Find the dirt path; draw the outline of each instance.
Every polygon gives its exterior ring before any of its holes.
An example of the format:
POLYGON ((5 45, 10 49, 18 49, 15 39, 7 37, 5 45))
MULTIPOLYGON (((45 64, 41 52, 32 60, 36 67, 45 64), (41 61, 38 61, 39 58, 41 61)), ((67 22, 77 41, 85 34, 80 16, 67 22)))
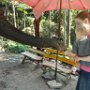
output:
MULTIPOLYGON (((34 69, 35 65, 30 63, 31 62, 25 63, 23 66, 21 63, 22 58, 23 60, 23 56, 21 55, 16 54, 12 54, 0 53, 0 90, 54 90, 56 89, 50 89, 46 84, 45 80, 41 77, 42 72, 43 71, 39 68, 35 70, 34 69)), ((75 90, 76 82, 76 80, 72 79, 68 84, 68 85, 63 88, 59 89, 56 90, 74 90, 75 90)))

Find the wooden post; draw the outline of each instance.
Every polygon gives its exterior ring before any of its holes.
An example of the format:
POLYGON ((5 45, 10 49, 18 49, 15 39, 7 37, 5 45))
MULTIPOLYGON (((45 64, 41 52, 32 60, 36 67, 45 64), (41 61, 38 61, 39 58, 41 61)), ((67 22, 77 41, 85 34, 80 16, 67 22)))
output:
MULTIPOLYGON (((41 18, 37 19, 35 18, 34 22, 35 34, 36 37, 40 37, 39 29, 41 18)), ((40 50, 42 49, 38 48, 36 49, 40 50)))
POLYGON ((0 19, 6 19, 6 17, 4 15, 4 11, 2 10, 0 10, 0 19))
POLYGON ((39 31, 39 29, 41 18, 40 18, 36 20, 35 18, 34 22, 35 34, 35 36, 39 37, 40 36, 39 31))

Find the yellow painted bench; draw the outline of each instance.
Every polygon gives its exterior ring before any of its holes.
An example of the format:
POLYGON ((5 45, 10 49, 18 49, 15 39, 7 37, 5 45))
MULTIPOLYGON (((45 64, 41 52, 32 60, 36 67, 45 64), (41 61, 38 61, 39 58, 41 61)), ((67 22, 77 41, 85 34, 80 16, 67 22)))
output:
MULTIPOLYGON (((68 64, 74 66, 78 66, 80 64, 78 63, 77 63, 70 59, 63 57, 60 56, 65 56, 64 53, 65 52, 62 52, 58 51, 58 56, 57 60, 68 64)), ((49 49, 49 48, 45 50, 46 52, 44 56, 44 57, 48 58, 52 58, 52 59, 56 60, 57 55, 55 54, 57 54, 57 50, 51 49, 49 49)))

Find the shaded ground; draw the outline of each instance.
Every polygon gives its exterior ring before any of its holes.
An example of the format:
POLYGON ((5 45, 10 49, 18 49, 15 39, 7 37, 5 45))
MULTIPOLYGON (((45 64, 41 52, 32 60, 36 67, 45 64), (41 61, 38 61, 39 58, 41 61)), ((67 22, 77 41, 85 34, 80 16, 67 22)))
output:
MULTIPOLYGON (((29 63, 31 62, 25 63, 23 66, 21 63, 21 59, 22 61, 23 57, 22 55, 5 53, 0 53, 0 90, 56 90, 54 89, 50 89, 46 84, 45 80, 41 77, 42 73, 42 70, 39 68, 35 70, 34 71, 35 64, 29 63)), ((56 89, 59 90, 75 90, 76 82, 77 81, 76 77, 72 77, 74 78, 70 80, 66 86, 60 89, 56 89)))

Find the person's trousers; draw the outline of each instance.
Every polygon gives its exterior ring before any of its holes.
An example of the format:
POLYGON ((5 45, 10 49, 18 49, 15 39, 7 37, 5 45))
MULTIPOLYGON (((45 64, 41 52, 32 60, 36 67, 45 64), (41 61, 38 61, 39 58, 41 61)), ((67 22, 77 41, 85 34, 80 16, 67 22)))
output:
POLYGON ((80 70, 80 75, 77 83, 76 90, 90 90, 90 72, 87 72, 83 70, 80 70))

